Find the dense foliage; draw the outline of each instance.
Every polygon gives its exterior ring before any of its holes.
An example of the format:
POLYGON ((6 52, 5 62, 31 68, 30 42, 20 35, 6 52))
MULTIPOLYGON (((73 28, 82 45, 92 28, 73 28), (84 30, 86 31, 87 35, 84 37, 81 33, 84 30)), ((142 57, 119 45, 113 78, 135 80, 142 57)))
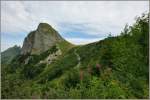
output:
MULTIPOLYGON (((115 99, 120 98, 128 98, 132 99, 137 98, 149 98, 149 65, 148 67, 149 59, 149 23, 148 25, 149 16, 148 14, 144 14, 136 19, 136 23, 132 26, 126 25, 120 36, 114 37, 110 36, 105 39, 98 42, 93 43, 86 45, 73 47, 67 51, 67 47, 65 43, 59 44, 63 50, 66 52, 62 55, 55 61, 48 65, 46 64, 36 64, 42 59, 54 52, 46 52, 40 55, 32 55, 32 59, 30 63, 26 65, 22 64, 22 59, 27 58, 22 56, 21 56, 16 59, 14 59, 12 65, 7 65, 2 71, 2 98, 33 98, 31 99, 40 98, 86 98, 92 99, 95 98, 111 98, 115 99), (76 52, 80 57, 80 61, 77 58, 76 52), (12 67, 16 67, 11 71, 9 71, 13 69, 7 67, 12 67), (78 68, 77 66, 80 62, 80 66, 78 68), (64 45, 64 49, 62 45, 64 45)), ((49 50, 55 52, 54 48, 49 50)))

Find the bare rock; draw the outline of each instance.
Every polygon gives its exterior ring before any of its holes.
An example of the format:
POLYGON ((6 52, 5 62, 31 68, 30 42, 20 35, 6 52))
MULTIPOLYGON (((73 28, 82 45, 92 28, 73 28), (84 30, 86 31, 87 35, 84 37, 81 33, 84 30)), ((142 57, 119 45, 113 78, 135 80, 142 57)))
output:
POLYGON ((60 36, 58 32, 52 28, 49 24, 45 23, 40 23, 37 29, 37 30, 30 32, 26 38, 25 38, 21 52, 22 55, 25 55, 29 53, 30 54, 39 54, 47 50, 54 45, 59 42, 63 41, 64 39, 60 36))

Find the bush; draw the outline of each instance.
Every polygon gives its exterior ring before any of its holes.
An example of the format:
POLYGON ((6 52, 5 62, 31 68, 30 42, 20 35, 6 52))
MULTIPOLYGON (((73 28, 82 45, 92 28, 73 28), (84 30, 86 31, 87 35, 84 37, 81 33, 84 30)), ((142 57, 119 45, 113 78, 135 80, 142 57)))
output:
POLYGON ((36 65, 25 65, 22 71, 22 72, 27 79, 32 79, 36 77, 43 71, 46 66, 46 64, 42 63, 35 66, 36 65))

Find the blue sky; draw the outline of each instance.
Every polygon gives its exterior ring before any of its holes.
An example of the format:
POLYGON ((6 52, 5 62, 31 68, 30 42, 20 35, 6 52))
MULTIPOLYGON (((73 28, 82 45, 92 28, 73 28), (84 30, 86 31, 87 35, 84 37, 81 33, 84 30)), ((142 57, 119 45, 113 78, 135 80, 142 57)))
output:
POLYGON ((48 23, 49 24, 59 32, 64 38, 72 43, 77 44, 85 44, 89 43, 103 39, 109 35, 110 31, 113 36, 118 35, 120 35, 119 34, 126 24, 132 25, 135 21, 135 17, 140 15, 145 12, 148 12, 149 5, 149 1, 2 1, 1 4, 1 50, 3 51, 10 47, 14 45, 18 45, 22 46, 24 38, 25 38, 30 31, 36 30, 37 27, 39 23, 44 22, 48 23))

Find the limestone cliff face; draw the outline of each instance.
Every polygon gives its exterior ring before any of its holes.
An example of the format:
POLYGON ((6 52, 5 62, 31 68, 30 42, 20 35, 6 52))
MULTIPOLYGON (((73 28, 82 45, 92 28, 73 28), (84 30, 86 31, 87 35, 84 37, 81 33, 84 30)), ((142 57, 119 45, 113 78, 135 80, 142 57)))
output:
POLYGON ((46 23, 40 23, 37 29, 37 30, 30 32, 26 38, 25 38, 21 52, 22 56, 23 55, 30 53, 28 54, 39 54, 47 50, 54 45, 59 42, 63 41, 64 39, 60 36, 58 32, 51 27, 51 26, 46 23))

